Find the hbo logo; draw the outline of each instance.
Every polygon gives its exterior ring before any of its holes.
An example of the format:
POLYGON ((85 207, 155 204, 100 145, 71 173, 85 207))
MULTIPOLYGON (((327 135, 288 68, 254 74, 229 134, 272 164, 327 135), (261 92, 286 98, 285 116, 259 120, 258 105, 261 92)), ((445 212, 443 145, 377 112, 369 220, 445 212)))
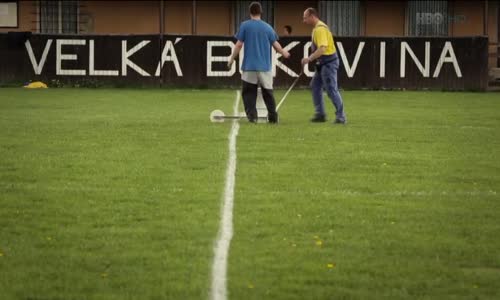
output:
POLYGON ((439 13, 417 13, 416 16, 416 22, 417 24, 428 25, 436 25, 441 24, 443 23, 445 18, 444 18, 443 14, 439 13))

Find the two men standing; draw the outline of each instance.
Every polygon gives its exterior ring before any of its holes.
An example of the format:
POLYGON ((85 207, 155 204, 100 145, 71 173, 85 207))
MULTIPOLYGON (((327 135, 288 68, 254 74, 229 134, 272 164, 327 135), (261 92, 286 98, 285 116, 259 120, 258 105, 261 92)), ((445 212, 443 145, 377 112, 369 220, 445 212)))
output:
MULTIPOLYGON (((251 19, 242 23, 236 36, 238 40, 228 63, 229 68, 245 43, 245 54, 242 65, 242 95, 246 114, 249 122, 257 122, 256 102, 258 85, 261 84, 263 99, 268 111, 268 122, 273 123, 278 123, 278 117, 275 100, 273 94, 273 78, 271 68, 271 46, 286 59, 290 56, 287 50, 283 49, 277 40, 277 35, 270 25, 261 20, 262 8, 259 2, 254 2, 249 6, 251 19)), ((315 62, 316 71, 312 80, 311 85, 315 114, 310 122, 326 122, 326 114, 323 101, 322 90, 325 89, 336 109, 336 117, 334 123, 339 124, 345 124, 347 120, 343 108, 343 102, 338 89, 337 79, 339 60, 333 41, 333 37, 326 24, 320 21, 317 12, 314 8, 309 8, 304 11, 303 18, 304 23, 314 26, 312 33, 313 53, 308 57, 301 60, 302 65, 315 62)))

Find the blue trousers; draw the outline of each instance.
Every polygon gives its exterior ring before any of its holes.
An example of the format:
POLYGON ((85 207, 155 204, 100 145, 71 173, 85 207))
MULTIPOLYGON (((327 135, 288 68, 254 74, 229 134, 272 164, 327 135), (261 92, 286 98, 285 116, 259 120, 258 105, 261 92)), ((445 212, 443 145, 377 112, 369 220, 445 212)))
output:
POLYGON ((326 115, 323 99, 323 89, 326 91, 328 96, 331 100, 336 109, 336 118, 340 120, 346 120, 346 116, 345 116, 342 98, 338 89, 337 78, 339 64, 339 60, 338 58, 334 60, 317 67, 316 71, 311 81, 310 86, 312 90, 313 102, 316 115, 326 115))

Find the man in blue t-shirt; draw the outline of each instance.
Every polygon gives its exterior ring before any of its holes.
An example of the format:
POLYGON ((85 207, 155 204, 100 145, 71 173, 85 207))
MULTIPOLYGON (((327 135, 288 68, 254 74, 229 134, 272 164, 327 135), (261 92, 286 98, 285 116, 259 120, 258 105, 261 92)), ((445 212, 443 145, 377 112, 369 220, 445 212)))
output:
POLYGON ((258 85, 260 84, 262 91, 263 99, 268 111, 268 122, 273 123, 278 123, 278 115, 276 111, 276 105, 273 93, 273 81, 271 56, 271 46, 284 57, 288 58, 290 55, 287 50, 283 49, 277 40, 278 38, 273 28, 268 24, 261 20, 262 8, 259 2, 252 2, 249 7, 251 19, 243 22, 240 26, 239 30, 235 37, 238 40, 228 63, 229 69, 243 47, 245 44, 245 51, 242 66, 242 95, 246 114, 249 121, 255 123, 257 120, 257 115, 256 102, 258 85))

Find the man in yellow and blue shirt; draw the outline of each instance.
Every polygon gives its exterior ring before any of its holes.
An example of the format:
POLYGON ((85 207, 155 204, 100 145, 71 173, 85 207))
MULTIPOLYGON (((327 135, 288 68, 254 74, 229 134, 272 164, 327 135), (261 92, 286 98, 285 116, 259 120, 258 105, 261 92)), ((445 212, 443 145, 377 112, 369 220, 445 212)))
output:
POLYGON ((304 11, 303 18, 304 23, 314 26, 312 33, 312 47, 313 53, 308 57, 302 59, 302 65, 308 64, 314 61, 315 63, 316 71, 312 80, 311 85, 315 114, 311 122, 326 122, 326 114, 323 101, 322 89, 325 89, 328 95, 336 109, 336 117, 334 123, 339 124, 346 124, 346 117, 344 111, 342 98, 338 89, 337 79, 339 64, 339 60, 333 38, 328 26, 319 19, 317 11, 313 8, 309 8, 304 11))

